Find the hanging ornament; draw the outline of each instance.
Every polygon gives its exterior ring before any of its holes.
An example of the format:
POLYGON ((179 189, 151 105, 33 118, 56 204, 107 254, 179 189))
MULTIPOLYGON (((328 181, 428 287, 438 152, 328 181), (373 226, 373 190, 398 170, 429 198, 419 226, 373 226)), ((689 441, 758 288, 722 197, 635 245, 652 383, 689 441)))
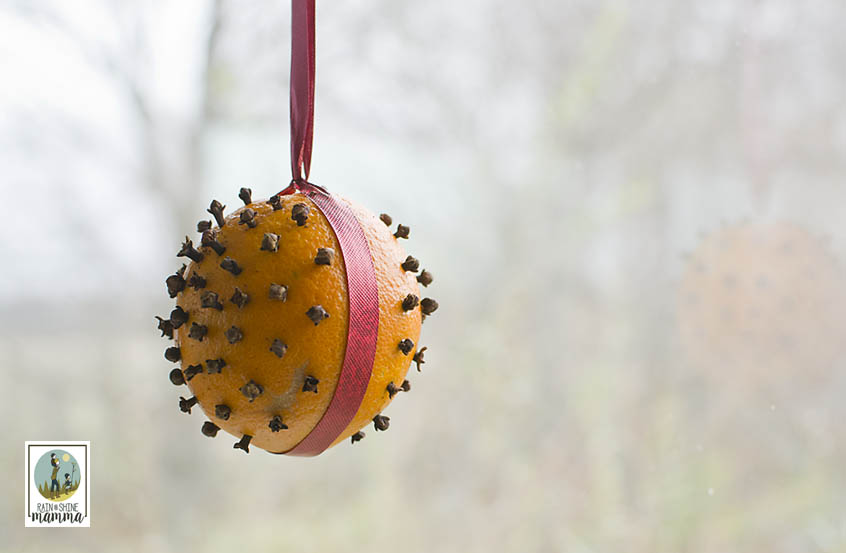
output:
POLYGON ((372 423, 376 431, 388 430, 391 419, 381 413, 396 395, 412 388, 406 374, 413 361, 419 372, 426 347, 419 346, 420 323, 438 308, 437 302, 420 294, 433 281, 432 275, 404 250, 401 241, 410 237, 410 227, 394 224, 388 214, 377 216, 309 181, 314 109, 314 0, 292 0, 291 131, 292 183, 267 200, 253 201, 251 189, 242 188, 238 196, 245 205, 225 216, 225 206, 216 200, 207 208, 213 219, 198 222, 199 243, 187 237, 177 255, 187 262, 166 280, 167 291, 177 305, 167 318, 157 317, 162 336, 175 340, 164 358, 181 366, 170 371, 171 382, 190 391, 179 398, 179 409, 188 414, 198 407, 208 418, 201 430, 205 436, 215 437, 221 429, 238 438, 233 447, 248 452, 251 445, 276 453, 313 456, 348 438, 353 444, 365 437, 364 427, 372 423))
POLYGON ((840 333, 846 308, 845 280, 841 267, 825 242, 798 225, 787 223, 746 223, 724 227, 708 235, 690 256, 680 286, 678 312, 680 333, 688 358, 723 385, 730 387, 765 387, 771 391, 786 386, 793 388, 828 373, 833 363, 846 352, 840 333))

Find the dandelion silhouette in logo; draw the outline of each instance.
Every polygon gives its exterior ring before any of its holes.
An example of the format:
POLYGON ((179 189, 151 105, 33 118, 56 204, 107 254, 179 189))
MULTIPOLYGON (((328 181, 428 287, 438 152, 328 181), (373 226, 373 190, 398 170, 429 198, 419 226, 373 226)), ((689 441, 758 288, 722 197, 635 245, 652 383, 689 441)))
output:
POLYGON ((34 481, 41 495, 46 499, 57 502, 65 501, 74 495, 80 484, 81 476, 78 463, 74 456, 66 451, 58 449, 45 452, 36 463, 34 473, 34 481))

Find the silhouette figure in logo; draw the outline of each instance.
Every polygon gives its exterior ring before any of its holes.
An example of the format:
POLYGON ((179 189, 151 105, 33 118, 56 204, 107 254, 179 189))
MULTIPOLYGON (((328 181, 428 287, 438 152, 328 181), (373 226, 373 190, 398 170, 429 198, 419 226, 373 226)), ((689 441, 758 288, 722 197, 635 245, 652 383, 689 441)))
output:
POLYGON ((63 484, 63 492, 68 494, 71 490, 72 485, 70 473, 66 473, 64 474, 65 480, 63 484))
POLYGON ((51 480, 50 495, 50 499, 57 498, 60 494, 60 488, 59 483, 57 477, 59 469, 59 461, 55 453, 51 453, 51 457, 50 462, 52 467, 51 480), (56 494, 54 497, 54 491, 55 490, 56 494))

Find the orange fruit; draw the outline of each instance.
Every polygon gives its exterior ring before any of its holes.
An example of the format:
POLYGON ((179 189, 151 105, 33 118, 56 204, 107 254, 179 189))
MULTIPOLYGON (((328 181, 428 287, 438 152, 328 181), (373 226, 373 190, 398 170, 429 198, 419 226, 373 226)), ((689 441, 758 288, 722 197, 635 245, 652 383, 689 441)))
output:
MULTIPOLYGON (((213 229, 210 220, 197 225, 204 235, 198 248, 187 238, 180 255, 192 257, 191 263, 167 279, 168 290, 178 301, 170 319, 159 318, 159 328, 176 341, 165 357, 182 365, 170 374, 175 385, 186 384, 192 393, 180 398, 180 407, 187 412, 197 403, 208 418, 202 433, 213 437, 220 428, 242 440, 234 445, 246 451, 251 444, 275 453, 286 453, 302 441, 324 416, 336 389, 347 346, 349 315, 346 269, 339 242, 326 217, 312 200, 302 193, 272 197, 270 201, 252 202, 248 189, 241 189, 244 206, 224 218, 220 204, 211 203, 220 227, 213 229)), ((357 412, 331 445, 353 436, 353 443, 364 436, 359 430, 372 421, 379 431, 388 427, 388 418, 380 415, 398 392, 411 389, 405 377, 412 360, 422 361, 422 348, 417 348, 422 318, 437 309, 437 302, 426 297, 421 303, 419 283, 430 284, 431 276, 426 270, 418 276, 419 262, 406 254, 397 237, 389 230, 390 218, 384 214, 382 220, 361 207, 335 196, 349 207, 363 230, 371 252, 378 290, 379 320, 375 357, 368 386, 357 412)), ((397 235, 408 236, 401 228, 397 235)))
POLYGON ((844 352, 840 333, 846 312, 846 297, 842 267, 823 241, 798 225, 787 223, 748 223, 725 227, 707 236, 690 257, 680 284, 678 306, 679 327, 683 344, 689 358, 712 374, 730 378, 733 387, 745 380, 754 385, 781 383, 796 387, 801 381, 778 377, 797 376, 803 382, 814 376, 824 375, 844 352))

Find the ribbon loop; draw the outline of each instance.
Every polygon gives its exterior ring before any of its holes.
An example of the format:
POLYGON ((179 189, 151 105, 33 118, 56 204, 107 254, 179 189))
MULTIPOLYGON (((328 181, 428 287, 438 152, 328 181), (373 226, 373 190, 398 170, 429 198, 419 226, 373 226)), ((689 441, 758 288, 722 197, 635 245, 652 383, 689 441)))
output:
POLYGON ((333 443, 345 430, 357 413, 368 387, 374 363, 379 325, 379 298, 374 262, 365 233, 353 211, 344 201, 331 195, 323 188, 308 182, 312 150, 315 76, 315 0, 292 0, 292 30, 290 106, 292 182, 280 195, 299 192, 307 196, 324 215, 337 238, 346 270, 349 316, 346 349, 336 388, 328 406, 317 425, 295 446, 284 454, 302 456, 318 455, 333 443))
POLYGON ((292 0, 292 32, 290 86, 290 111, 291 157, 292 178, 296 181, 308 180, 312 151, 314 114, 315 66, 315 0, 292 0))

